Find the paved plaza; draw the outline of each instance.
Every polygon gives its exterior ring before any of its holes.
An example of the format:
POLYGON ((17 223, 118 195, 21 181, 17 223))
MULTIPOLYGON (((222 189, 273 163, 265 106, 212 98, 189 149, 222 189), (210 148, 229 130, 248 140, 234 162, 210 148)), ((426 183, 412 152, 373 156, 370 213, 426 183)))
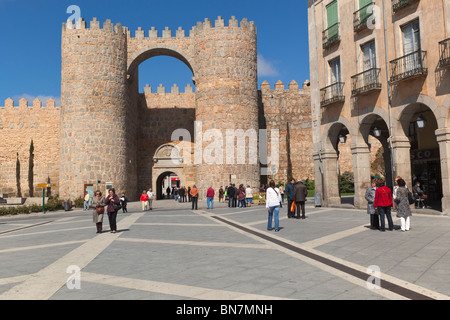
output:
POLYGON ((263 205, 246 208, 227 208, 222 202, 209 211, 204 202, 199 202, 199 210, 192 211, 189 204, 179 204, 171 200, 156 202, 154 210, 142 212, 139 203, 130 203, 128 213, 118 213, 118 233, 110 234, 108 220, 105 216, 103 234, 97 234, 91 213, 80 210, 0 218, 0 299, 85 300, 99 299, 136 300, 308 300, 383 300, 416 299, 450 299, 450 219, 446 216, 415 214, 412 218, 411 230, 407 232, 393 231, 380 232, 368 229, 369 216, 362 210, 323 208, 313 208, 312 201, 308 202, 306 219, 287 219, 285 204, 280 213, 281 232, 267 231, 267 211, 263 205))

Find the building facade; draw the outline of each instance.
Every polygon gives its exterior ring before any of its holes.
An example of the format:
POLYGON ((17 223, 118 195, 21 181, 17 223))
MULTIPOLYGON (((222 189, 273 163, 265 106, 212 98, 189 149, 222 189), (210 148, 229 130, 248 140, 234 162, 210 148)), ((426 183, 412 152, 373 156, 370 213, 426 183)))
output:
POLYGON ((312 142, 309 85, 307 80, 300 89, 294 80, 287 89, 280 81, 273 90, 266 81, 258 90, 257 75, 257 40, 255 23, 244 19, 240 22, 233 17, 227 22, 220 17, 214 23, 208 19, 197 23, 188 34, 181 27, 174 33, 167 28, 160 33, 154 28, 146 32, 140 28, 133 33, 119 23, 114 26, 109 19, 101 25, 95 18, 88 24, 83 19, 62 24, 61 106, 57 108, 52 100, 45 107, 38 99, 30 106, 24 98, 16 106, 10 98, 0 110, 0 193, 15 196, 19 184, 25 196, 28 192, 27 177, 30 139, 34 144, 34 184, 51 182, 56 185, 51 191, 64 199, 75 199, 97 188, 103 191, 112 186, 118 192, 126 192, 130 199, 137 199, 141 192, 151 187, 159 194, 166 176, 177 176, 181 186, 197 185, 203 197, 209 184, 217 188, 231 183, 251 185, 256 190, 268 175, 278 182, 283 180, 284 169, 298 179, 313 178, 312 156, 308 150, 312 142), (176 84, 170 91, 160 85, 156 90, 139 84, 139 64, 160 54, 180 59, 192 71, 194 88, 189 84, 182 93, 176 84), (269 137, 263 149, 267 148, 270 162, 261 161, 261 144, 252 149, 250 138, 255 137, 259 142, 264 131, 269 137), (229 130, 233 131, 231 158, 225 145, 229 130), (272 148, 271 132, 278 132, 279 147, 272 148))
POLYGON ((377 139, 383 145, 387 184, 392 186, 394 176, 401 176, 409 187, 419 181, 429 198, 429 205, 446 213, 450 213, 450 120, 449 116, 450 96, 450 0, 308 0, 310 50, 312 125, 314 152, 316 192, 321 195, 325 206, 341 204, 337 177, 340 141, 345 141, 350 147, 353 160, 355 187, 355 207, 365 208, 367 203, 364 198, 365 190, 371 183, 370 161, 371 139, 377 139))

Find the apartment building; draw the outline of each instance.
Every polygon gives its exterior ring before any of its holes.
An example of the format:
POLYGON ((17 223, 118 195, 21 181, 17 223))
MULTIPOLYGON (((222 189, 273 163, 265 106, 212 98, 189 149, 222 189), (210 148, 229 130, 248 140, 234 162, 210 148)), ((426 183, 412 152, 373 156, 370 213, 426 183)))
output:
POLYGON ((325 206, 339 205, 341 201, 338 182, 339 146, 345 143, 349 145, 352 153, 355 185, 354 207, 365 208, 367 203, 363 195, 371 180, 370 160, 371 140, 376 139, 383 145, 387 184, 392 186, 394 177, 401 176, 409 187, 419 181, 429 198, 428 206, 450 214, 450 0, 308 0, 311 82, 311 95, 316 191, 325 206))

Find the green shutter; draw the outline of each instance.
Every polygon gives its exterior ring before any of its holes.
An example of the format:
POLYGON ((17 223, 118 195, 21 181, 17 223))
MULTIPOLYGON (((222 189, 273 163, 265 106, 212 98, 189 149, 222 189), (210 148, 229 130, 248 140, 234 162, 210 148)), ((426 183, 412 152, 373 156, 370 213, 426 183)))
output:
POLYGON ((338 23, 338 13, 337 0, 331 3, 326 7, 327 11, 327 16, 328 28, 332 26, 337 23, 338 23))
POLYGON ((365 24, 366 20, 372 15, 372 9, 374 8, 366 7, 372 3, 372 0, 359 0, 360 19, 360 23, 361 22, 365 24))
POLYGON ((327 11, 327 15, 328 31, 328 39, 333 39, 338 38, 339 34, 339 29, 337 24, 338 22, 338 9, 337 0, 331 3, 326 7, 327 11), (334 27, 332 28, 330 30, 330 27, 334 27))

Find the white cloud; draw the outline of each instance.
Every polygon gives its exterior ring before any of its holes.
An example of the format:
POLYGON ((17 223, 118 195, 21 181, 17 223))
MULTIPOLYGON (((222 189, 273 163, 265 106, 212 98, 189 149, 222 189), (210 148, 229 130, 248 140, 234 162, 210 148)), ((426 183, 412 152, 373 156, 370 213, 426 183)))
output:
POLYGON ((279 74, 278 70, 276 70, 275 66, 269 61, 265 59, 262 55, 258 54, 257 59, 258 57, 258 75, 261 76, 271 77, 274 76, 278 76, 279 74))
POLYGON ((42 102, 44 106, 45 106, 48 99, 52 99, 56 102, 55 103, 56 106, 60 106, 61 102, 61 98, 59 97, 54 96, 38 95, 37 96, 28 94, 24 94, 20 95, 17 95, 10 98, 14 101, 14 105, 18 105, 19 100, 23 98, 24 98, 28 101, 28 105, 32 105, 33 101, 37 98, 42 102))

